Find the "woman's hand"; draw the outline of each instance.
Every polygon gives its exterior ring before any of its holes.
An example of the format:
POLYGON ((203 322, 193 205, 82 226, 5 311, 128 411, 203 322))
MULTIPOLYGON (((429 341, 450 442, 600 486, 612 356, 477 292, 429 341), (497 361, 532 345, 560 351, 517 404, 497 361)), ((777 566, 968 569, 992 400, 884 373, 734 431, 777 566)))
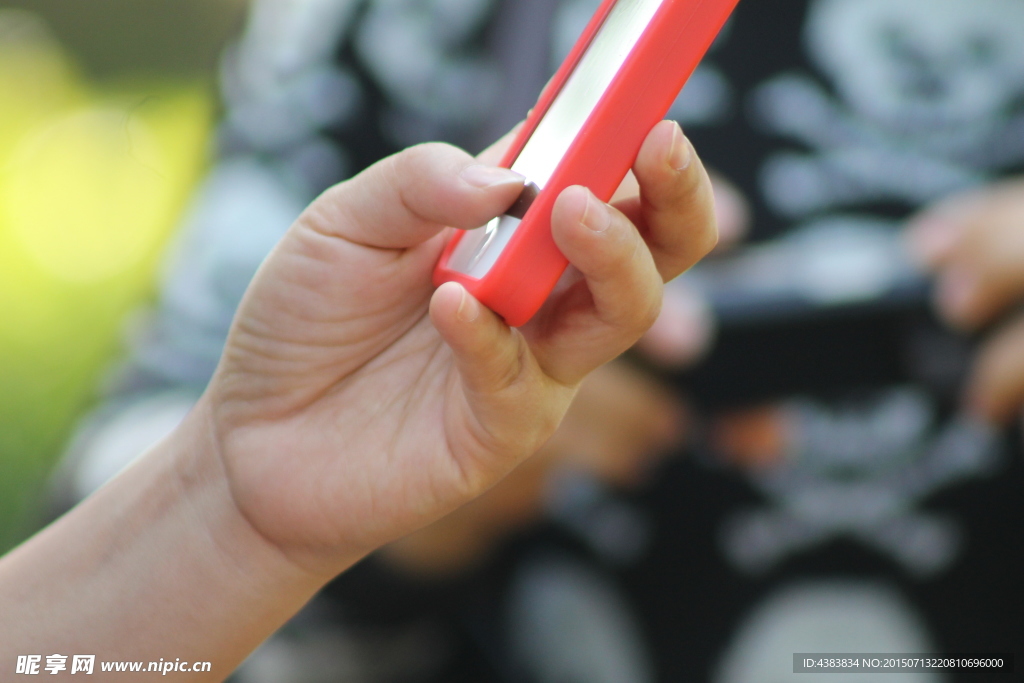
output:
POLYGON ((523 181, 512 173, 483 166, 459 150, 441 145, 422 145, 391 157, 324 194, 302 215, 259 272, 240 308, 220 366, 192 421, 202 418, 212 431, 234 505, 256 532, 298 564, 316 573, 335 574, 358 556, 416 530, 482 493, 539 448, 554 431, 584 376, 630 347, 657 318, 663 282, 683 272, 711 250, 716 242, 712 192, 705 171, 676 124, 664 122, 651 131, 634 166, 641 196, 613 209, 579 186, 566 190, 555 205, 551 225, 556 242, 578 272, 579 279, 556 294, 528 326, 513 330, 454 283, 432 292, 431 273, 451 227, 472 230, 507 208, 519 194, 523 181))
MULTIPOLYGON (((974 331, 993 322, 1024 302, 1024 180, 1015 180, 955 197, 925 212, 914 221, 909 233, 910 248, 927 267, 937 273, 936 304, 941 314, 954 327, 967 331, 974 331)), ((1024 401, 1024 315, 1015 314, 982 345, 969 388, 968 399, 973 410, 983 417, 998 422, 1006 422, 1018 413, 1024 401)))
POLYGON ((430 276, 450 228, 478 227, 506 209, 520 193, 522 179, 485 166, 452 147, 426 144, 394 156, 323 195, 303 214, 265 263, 243 300, 215 377, 200 402, 175 432, 68 514, 0 560, 0 665, 11 667, 20 653, 93 653, 102 661, 212 662, 195 680, 221 681, 264 639, 299 609, 325 582, 372 550, 423 527, 487 489, 541 446, 558 424, 584 376, 632 345, 657 316, 663 281, 681 273, 715 245, 711 187, 696 155, 673 123, 654 128, 634 165, 642 194, 621 212, 598 202, 580 187, 567 189, 555 205, 551 225, 556 242, 578 271, 578 279, 555 295, 529 326, 512 331, 454 283, 433 290, 430 276))

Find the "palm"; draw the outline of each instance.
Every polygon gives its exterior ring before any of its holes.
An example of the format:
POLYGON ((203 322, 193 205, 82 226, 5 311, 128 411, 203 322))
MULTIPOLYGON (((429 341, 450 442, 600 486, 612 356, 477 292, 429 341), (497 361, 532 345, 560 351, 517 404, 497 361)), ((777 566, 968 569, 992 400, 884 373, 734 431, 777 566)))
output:
MULTIPOLYGON (((430 276, 447 236, 444 226, 472 229, 509 207, 521 191, 522 179, 480 185, 466 177, 466 168, 477 168, 466 155, 451 148, 427 146, 394 157, 327 193, 306 211, 261 269, 243 302, 209 392, 223 460, 235 503, 257 530, 282 547, 311 549, 316 554, 366 551, 426 525, 491 486, 541 445, 559 424, 579 382, 590 370, 628 348, 652 321, 660 299, 661 269, 673 275, 681 269, 676 263, 660 263, 625 216, 619 215, 605 234, 582 227, 583 206, 561 201, 552 217, 553 236, 584 278, 552 302, 525 337, 453 286, 434 291, 430 276), (462 316, 466 301, 475 314, 462 316)), ((710 201, 696 202, 699 256, 709 248, 710 201)))
MULTIPOLYGON (((326 238, 300 223, 279 248, 274 260, 253 285, 253 290, 237 324, 221 374, 245 376, 244 391, 224 403, 233 410, 229 419, 243 424, 225 445, 225 454, 236 485, 235 496, 246 502, 248 515, 304 531, 303 543, 336 544, 354 520, 367 536, 355 542, 369 546, 410 526, 426 507, 435 515, 453 508, 480 481, 488 478, 486 470, 488 444, 453 365, 453 356, 428 318, 431 271, 443 242, 438 237, 408 250, 381 250, 326 238), (420 510, 410 508, 407 501, 422 501, 420 510), (351 296, 360 291, 373 296, 351 296)), ((524 450, 534 439, 525 438, 524 450)))

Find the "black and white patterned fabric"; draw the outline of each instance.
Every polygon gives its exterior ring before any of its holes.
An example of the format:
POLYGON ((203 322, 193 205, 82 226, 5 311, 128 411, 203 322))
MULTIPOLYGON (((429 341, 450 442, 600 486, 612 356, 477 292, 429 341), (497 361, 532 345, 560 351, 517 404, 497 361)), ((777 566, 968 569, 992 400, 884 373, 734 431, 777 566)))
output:
MULTIPOLYGON (((684 124, 706 161, 739 186, 754 207, 753 247, 737 256, 731 272, 714 265, 689 277, 715 294, 733 287, 813 302, 798 315, 853 310, 870 313, 846 318, 827 339, 856 340, 823 355, 817 327, 761 318, 755 343, 710 375, 707 386, 680 379, 685 391, 734 387, 730 400, 777 401, 798 436, 784 466, 752 475, 723 467, 713 457, 679 459, 664 470, 652 489, 627 502, 646 520, 647 550, 624 564, 587 542, 586 523, 568 534, 551 527, 516 541, 476 575, 440 584, 423 584, 393 574, 372 560, 342 577, 241 669, 239 682, 416 681, 788 681, 771 654, 786 662, 799 643, 830 644, 823 632, 844 635, 837 647, 1011 650, 1024 640, 1020 550, 1011 542, 1024 522, 1022 460, 998 450, 1003 437, 950 415, 949 396, 929 374, 881 374, 870 389, 850 387, 894 364, 892 347, 870 343, 880 332, 912 328, 918 313, 877 306, 895 285, 893 255, 902 220, 934 199, 1024 170, 1024 4, 1016 0, 746 0, 669 114, 684 124), (792 376, 809 367, 814 382, 799 388, 767 381, 773 372, 792 376)), ((134 323, 105 405, 83 423, 64 465, 66 499, 86 495, 175 425, 209 380, 243 290, 270 248, 315 194, 407 144, 443 139, 477 152, 521 119, 598 4, 598 0, 254 0, 244 32, 225 53, 220 74, 224 112, 215 166, 197 192, 163 275, 159 303, 134 323)), ((961 362, 956 345, 927 330, 913 355, 941 368, 961 362)))

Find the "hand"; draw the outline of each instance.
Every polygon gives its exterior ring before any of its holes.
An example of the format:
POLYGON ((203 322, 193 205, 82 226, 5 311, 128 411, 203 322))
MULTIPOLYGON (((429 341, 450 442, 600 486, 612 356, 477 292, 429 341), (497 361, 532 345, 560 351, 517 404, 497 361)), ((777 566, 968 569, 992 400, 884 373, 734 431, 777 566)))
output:
MULTIPOLYGON (((1015 180, 952 198, 925 212, 914 220, 909 232, 910 248, 926 266, 937 273, 936 304, 942 316, 954 327, 971 332, 993 321, 1024 301, 1024 180, 1015 180)), ((980 416, 996 422, 1008 422, 1024 403, 1024 316, 1017 315, 996 331, 980 349, 968 391, 969 406, 980 416)))
POLYGON ((522 330, 511 330, 456 285, 431 288, 431 272, 451 226, 473 229, 506 209, 521 191, 522 179, 481 165, 458 150, 442 145, 421 146, 390 158, 323 195, 304 213, 260 269, 239 310, 218 369, 203 397, 177 431, 66 515, 0 560, 0 662, 13 663, 18 653, 38 651, 97 653, 97 660, 155 660, 169 656, 214 664, 195 680, 221 680, 261 641, 300 608, 325 582, 371 550, 423 527, 491 486, 538 448, 554 430, 585 375, 632 345, 657 315, 662 283, 690 266, 714 246, 715 232, 710 186, 697 157, 674 124, 659 124, 648 137, 634 167, 642 195, 624 213, 595 201, 583 188, 568 188, 556 202, 552 217, 553 237, 580 274, 522 330))
POLYGON ((221 364, 194 417, 210 424, 234 505, 252 528, 295 562, 315 572, 335 573, 357 556, 426 525, 485 491, 540 447, 553 432, 585 375, 630 347, 658 316, 662 282, 682 273, 715 246, 716 237, 711 187, 697 156, 674 123, 658 125, 645 142, 634 168, 642 195, 616 208, 601 204, 583 188, 568 188, 554 206, 551 226, 557 243, 581 277, 552 298, 528 326, 514 331, 454 283, 432 292, 429 276, 452 227, 470 230, 502 212, 519 194, 523 180, 509 173, 481 166, 466 154, 444 145, 422 145, 383 161, 359 176, 328 191, 302 215, 259 272, 241 305, 221 364))
MULTIPOLYGON (((688 286, 685 278, 681 278, 666 289, 661 313, 658 319, 637 345, 637 350, 660 367, 677 370, 693 364, 709 351, 717 334, 717 322, 708 304, 700 294, 688 286)), ((737 187, 721 175, 712 171, 710 175, 714 197, 714 208, 720 239, 715 253, 727 251, 743 240, 750 228, 751 214, 749 203, 737 187)), ((620 193, 636 192, 635 182, 633 186, 620 189, 620 193)))

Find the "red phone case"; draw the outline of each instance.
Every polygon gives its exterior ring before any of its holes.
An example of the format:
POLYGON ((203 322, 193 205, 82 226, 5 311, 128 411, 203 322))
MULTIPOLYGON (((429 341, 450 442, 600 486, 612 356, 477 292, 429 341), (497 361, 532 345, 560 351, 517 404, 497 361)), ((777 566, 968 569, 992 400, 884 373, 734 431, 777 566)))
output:
MULTIPOLYGON (((609 201, 632 165, 649 131, 663 118, 740 0, 664 0, 539 195, 535 198, 515 232, 488 273, 479 279, 449 268, 449 259, 465 233, 457 233, 443 252, 433 277, 436 286, 448 281, 461 282, 472 295, 514 327, 524 325, 540 309, 569 264, 552 239, 550 221, 554 201, 565 188, 578 184, 589 188, 601 201, 609 201)), ((500 165, 510 169, 591 44, 618 0, 605 0, 566 59, 544 91, 500 165)))

